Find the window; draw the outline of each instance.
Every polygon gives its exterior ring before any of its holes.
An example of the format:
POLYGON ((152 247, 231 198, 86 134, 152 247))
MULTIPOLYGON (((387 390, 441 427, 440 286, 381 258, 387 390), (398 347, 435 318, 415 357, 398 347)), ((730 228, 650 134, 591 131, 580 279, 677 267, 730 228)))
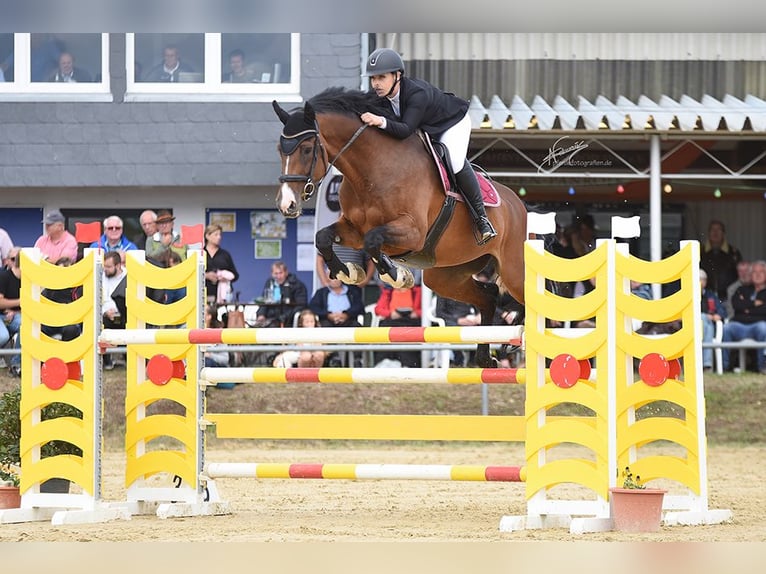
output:
POLYGON ((20 100, 111 101, 108 68, 108 34, 90 33, 86 34, 18 33, 14 34, 0 34, 0 70, 5 80, 0 85, 0 100, 20 100))
POLYGON ((126 49, 128 75, 125 101, 269 101, 277 97, 290 101, 299 101, 299 34, 279 33, 238 33, 234 34, 202 33, 127 34, 126 49))

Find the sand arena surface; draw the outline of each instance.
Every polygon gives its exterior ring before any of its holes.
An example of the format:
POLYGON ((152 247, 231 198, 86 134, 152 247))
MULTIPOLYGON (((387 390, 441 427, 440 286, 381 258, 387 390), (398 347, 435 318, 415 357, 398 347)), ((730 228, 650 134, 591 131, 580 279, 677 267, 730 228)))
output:
MULTIPOLYGON (((218 484, 222 498, 230 502, 232 515, 161 520, 151 516, 137 516, 128 521, 55 527, 46 522, 0 525, 0 542, 23 541, 229 541, 238 542, 261 541, 367 541, 386 542, 409 541, 571 541, 763 541, 766 537, 765 493, 759 470, 766 461, 766 447, 709 447, 709 473, 710 509, 732 509, 733 521, 727 524, 695 527, 662 527, 660 532, 643 534, 602 533, 573 536, 566 530, 525 531, 510 533, 499 532, 499 521, 503 515, 525 514, 524 484, 433 481, 391 481, 219 479, 218 484)), ((209 462, 283 462, 520 465, 523 460, 523 447, 516 445, 454 445, 346 448, 247 448, 235 443, 233 448, 212 447, 206 456, 209 462)), ((123 453, 111 451, 104 456, 103 499, 110 501, 125 500, 123 453)))

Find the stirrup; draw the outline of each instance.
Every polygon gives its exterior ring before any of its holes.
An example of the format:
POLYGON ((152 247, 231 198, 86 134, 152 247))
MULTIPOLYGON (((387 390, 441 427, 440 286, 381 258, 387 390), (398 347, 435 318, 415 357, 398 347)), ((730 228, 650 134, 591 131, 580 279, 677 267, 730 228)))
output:
POLYGON ((487 217, 479 217, 476 221, 476 225, 478 229, 478 235, 476 239, 478 245, 480 246, 485 244, 498 235, 492 224, 487 217))

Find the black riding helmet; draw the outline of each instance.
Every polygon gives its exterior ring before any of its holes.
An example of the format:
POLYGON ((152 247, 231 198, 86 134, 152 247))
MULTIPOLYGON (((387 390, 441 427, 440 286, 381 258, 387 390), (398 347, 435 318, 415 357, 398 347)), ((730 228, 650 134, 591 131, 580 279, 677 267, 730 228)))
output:
POLYGON ((379 48, 372 52, 368 58, 365 73, 366 76, 370 76, 382 74, 389 72, 401 71, 403 74, 405 69, 403 61, 400 55, 392 49, 388 48, 379 48))

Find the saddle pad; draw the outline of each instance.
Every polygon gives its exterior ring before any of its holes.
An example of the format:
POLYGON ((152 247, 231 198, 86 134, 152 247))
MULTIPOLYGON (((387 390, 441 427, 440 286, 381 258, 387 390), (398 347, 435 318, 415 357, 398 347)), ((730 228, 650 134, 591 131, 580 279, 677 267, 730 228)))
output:
MULTIPOLYGON (((457 201, 464 202, 463 195, 451 189, 447 171, 440 157, 433 147, 431 140, 423 132, 419 132, 420 137, 434 162, 435 162, 441 178, 442 184, 445 194, 453 196, 457 201)), ((498 193, 492 182, 481 172, 474 170, 479 183, 482 194, 483 202, 486 207, 497 207, 500 203, 500 198, 498 193)))

